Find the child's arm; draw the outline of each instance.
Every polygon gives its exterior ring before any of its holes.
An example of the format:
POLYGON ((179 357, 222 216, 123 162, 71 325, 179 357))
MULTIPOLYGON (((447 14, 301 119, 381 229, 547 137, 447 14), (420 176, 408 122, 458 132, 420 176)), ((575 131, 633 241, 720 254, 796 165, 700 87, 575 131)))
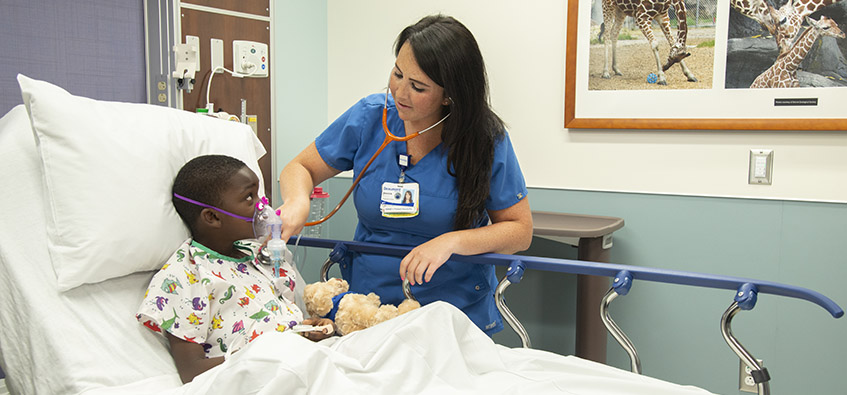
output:
POLYGON ((220 357, 206 358, 203 346, 199 344, 186 341, 166 332, 170 345, 170 351, 175 363, 182 382, 187 383, 193 380, 197 376, 206 371, 224 362, 224 357, 220 357))
POLYGON ((338 332, 336 327, 333 321, 327 318, 308 318, 304 320, 303 319, 302 324, 307 325, 312 325, 318 327, 331 325, 333 331, 326 333, 319 331, 315 331, 303 332, 300 334, 308 339, 313 341, 317 341, 322 340, 328 338, 332 336, 338 332))

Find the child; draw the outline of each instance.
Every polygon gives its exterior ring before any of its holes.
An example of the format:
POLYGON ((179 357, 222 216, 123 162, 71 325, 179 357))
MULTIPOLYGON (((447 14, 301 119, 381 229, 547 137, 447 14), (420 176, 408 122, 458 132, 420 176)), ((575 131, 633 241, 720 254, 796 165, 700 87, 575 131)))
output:
MULTIPOLYGON (((209 369, 223 362, 228 350, 232 352, 267 331, 286 331, 296 324, 325 325, 333 323, 327 319, 303 319, 303 314, 294 302, 294 283, 299 280, 289 264, 282 263, 279 280, 275 281, 267 268, 261 266, 256 259, 260 244, 250 238, 254 237, 252 220, 258 199, 258 177, 241 160, 221 155, 209 155, 195 158, 184 165, 176 176, 173 187, 173 205, 193 236, 184 242, 153 278, 136 317, 143 325, 166 336, 181 380, 185 383, 209 369)), ((304 335, 311 340, 319 340, 329 336, 314 330, 304 335)))

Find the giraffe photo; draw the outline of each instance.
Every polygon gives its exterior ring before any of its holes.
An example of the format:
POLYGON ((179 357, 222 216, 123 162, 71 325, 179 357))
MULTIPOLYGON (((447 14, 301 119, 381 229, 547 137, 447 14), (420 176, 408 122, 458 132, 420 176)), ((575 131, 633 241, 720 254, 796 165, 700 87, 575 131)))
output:
POLYGON ((782 88, 805 87, 847 87, 847 42, 842 31, 847 28, 847 1, 825 0, 730 0, 730 13, 727 49, 725 88, 782 88))
POLYGON ((700 89, 712 88, 713 73, 715 28, 717 0, 592 0, 592 4, 591 21, 592 29, 589 62, 588 90, 700 89))
POLYGON ((843 99, 847 85, 847 0, 567 0, 565 58, 564 124, 566 128, 693 130, 845 130, 843 99))

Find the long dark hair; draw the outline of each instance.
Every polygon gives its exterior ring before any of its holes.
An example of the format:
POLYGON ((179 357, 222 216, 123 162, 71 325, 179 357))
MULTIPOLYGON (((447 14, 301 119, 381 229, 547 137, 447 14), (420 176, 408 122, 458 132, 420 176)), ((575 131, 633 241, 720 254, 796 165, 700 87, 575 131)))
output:
POLYGON ((399 54, 400 48, 408 41, 418 64, 424 73, 437 84, 442 87, 451 104, 444 106, 442 115, 451 114, 443 124, 442 141, 447 150, 448 173, 456 178, 459 194, 454 229, 466 229, 476 226, 484 214, 485 202, 490 192, 490 181, 495 143, 504 136, 504 123, 490 108, 487 78, 483 58, 474 36, 464 25, 452 17, 441 15, 431 15, 402 30, 395 43, 395 55, 399 54))

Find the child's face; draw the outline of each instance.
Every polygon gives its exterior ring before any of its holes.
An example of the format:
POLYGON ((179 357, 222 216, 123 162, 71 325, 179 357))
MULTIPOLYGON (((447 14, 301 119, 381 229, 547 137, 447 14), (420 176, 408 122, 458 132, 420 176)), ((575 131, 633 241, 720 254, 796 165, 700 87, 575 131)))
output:
MULTIPOLYGON (((258 200, 258 190, 259 182, 257 177, 254 172, 245 166, 231 177, 228 183, 229 185, 222 194, 222 204, 221 209, 240 215, 252 218, 255 211, 255 205, 258 200)), ((254 237, 254 233, 252 223, 225 215, 221 216, 222 226, 222 232, 228 233, 231 237, 233 241, 252 238, 254 237)))

